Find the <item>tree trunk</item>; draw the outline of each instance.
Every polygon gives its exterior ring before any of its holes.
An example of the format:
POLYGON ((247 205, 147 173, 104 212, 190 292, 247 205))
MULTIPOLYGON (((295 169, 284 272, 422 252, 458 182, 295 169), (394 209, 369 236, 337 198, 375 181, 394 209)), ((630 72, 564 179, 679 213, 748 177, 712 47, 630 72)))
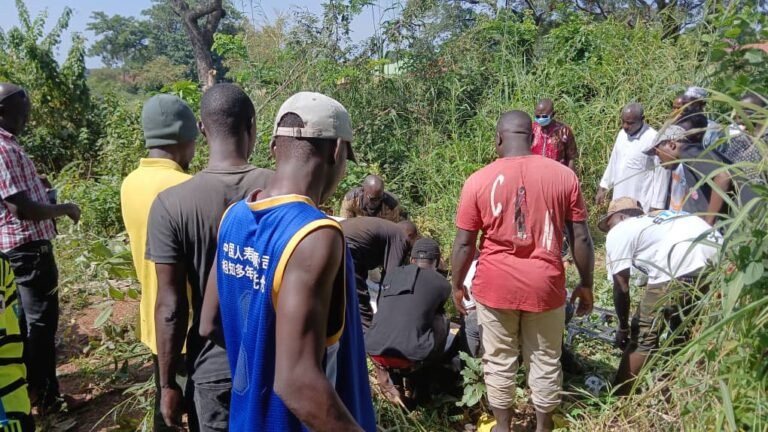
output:
POLYGON ((213 36, 225 12, 222 4, 224 0, 209 0, 200 2, 193 8, 184 0, 170 0, 173 10, 183 21, 185 30, 190 40, 195 58, 198 80, 204 89, 216 83, 216 72, 213 65, 211 50, 214 40, 213 36))

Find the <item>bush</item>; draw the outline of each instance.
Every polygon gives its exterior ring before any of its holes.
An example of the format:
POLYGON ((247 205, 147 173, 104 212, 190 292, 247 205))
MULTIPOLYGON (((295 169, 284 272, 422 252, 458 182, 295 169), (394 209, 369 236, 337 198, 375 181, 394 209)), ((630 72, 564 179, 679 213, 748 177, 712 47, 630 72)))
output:
POLYGON ((77 34, 73 35, 72 46, 65 61, 60 65, 56 62, 54 53, 60 42, 61 35, 68 27, 72 10, 67 8, 49 33, 43 34, 46 18, 45 12, 32 20, 22 0, 16 0, 20 27, 14 27, 4 33, 0 30, 0 81, 9 81, 25 87, 30 93, 33 108, 30 123, 22 140, 25 148, 42 172, 51 172, 59 170, 72 161, 95 159, 98 153, 97 141, 100 134, 101 116, 92 103, 86 79, 84 40, 77 34))
POLYGON ((81 229, 92 234, 103 237, 108 237, 116 235, 124 230, 120 204, 120 187, 123 178, 117 175, 97 176, 81 179, 79 173, 82 168, 77 164, 72 164, 65 169, 52 181, 59 190, 59 202, 72 202, 80 206, 82 212, 80 223, 81 229))

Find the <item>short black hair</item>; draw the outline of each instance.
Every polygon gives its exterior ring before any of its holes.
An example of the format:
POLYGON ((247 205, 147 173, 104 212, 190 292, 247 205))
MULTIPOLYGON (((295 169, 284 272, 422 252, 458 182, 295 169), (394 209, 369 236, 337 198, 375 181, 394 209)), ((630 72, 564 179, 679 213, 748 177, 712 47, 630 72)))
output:
POLYGON ((418 264, 416 265, 422 264, 428 266, 436 266, 438 263, 439 258, 434 259, 424 258, 412 258, 414 264, 418 264))
POLYGON ((687 130, 698 129, 706 129, 708 125, 708 120, 706 116, 702 113, 697 113, 693 114, 686 115, 677 120, 676 124, 682 127, 687 130))
POLYGON ((766 107, 766 98, 761 95, 753 91, 749 90, 742 95, 741 99, 742 101, 746 100, 760 107, 766 107))
POLYGON ((200 105, 201 119, 205 126, 207 132, 215 135, 236 136, 244 130, 248 130, 255 120, 255 108, 249 96, 238 86, 228 83, 220 83, 212 86, 203 94, 200 105))

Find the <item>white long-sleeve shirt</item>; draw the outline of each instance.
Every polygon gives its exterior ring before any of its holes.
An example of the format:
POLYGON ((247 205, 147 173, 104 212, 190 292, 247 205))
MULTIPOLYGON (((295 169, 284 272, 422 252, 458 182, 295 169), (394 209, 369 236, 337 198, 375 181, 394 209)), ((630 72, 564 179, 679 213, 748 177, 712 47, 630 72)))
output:
POLYGON ((660 166, 660 160, 655 156, 648 156, 642 152, 652 148, 658 131, 645 124, 640 131, 631 137, 624 130, 620 130, 611 153, 610 159, 600 182, 600 188, 613 189, 612 195, 614 200, 621 197, 630 197, 640 202, 646 213, 652 208, 664 209, 670 176, 669 171, 660 166))

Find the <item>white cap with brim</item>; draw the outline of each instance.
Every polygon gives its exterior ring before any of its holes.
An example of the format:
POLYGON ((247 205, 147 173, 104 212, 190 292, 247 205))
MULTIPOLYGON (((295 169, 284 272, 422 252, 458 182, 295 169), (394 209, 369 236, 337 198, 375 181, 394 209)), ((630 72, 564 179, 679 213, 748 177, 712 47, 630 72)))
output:
POLYGON ((658 134, 651 147, 648 148, 643 151, 646 155, 655 155, 655 150, 658 145, 668 141, 687 141, 687 131, 679 125, 668 125, 658 134))
MULTIPOLYGON (((279 109, 274 123, 273 137, 282 136, 312 139, 335 139, 340 138, 349 143, 353 142, 353 132, 349 113, 343 105, 334 99, 320 93, 312 92, 299 92, 288 98, 279 109), (304 127, 281 127, 277 125, 286 113, 292 113, 298 115, 302 120, 304 127)), ((348 158, 355 161, 350 144, 348 158)))

